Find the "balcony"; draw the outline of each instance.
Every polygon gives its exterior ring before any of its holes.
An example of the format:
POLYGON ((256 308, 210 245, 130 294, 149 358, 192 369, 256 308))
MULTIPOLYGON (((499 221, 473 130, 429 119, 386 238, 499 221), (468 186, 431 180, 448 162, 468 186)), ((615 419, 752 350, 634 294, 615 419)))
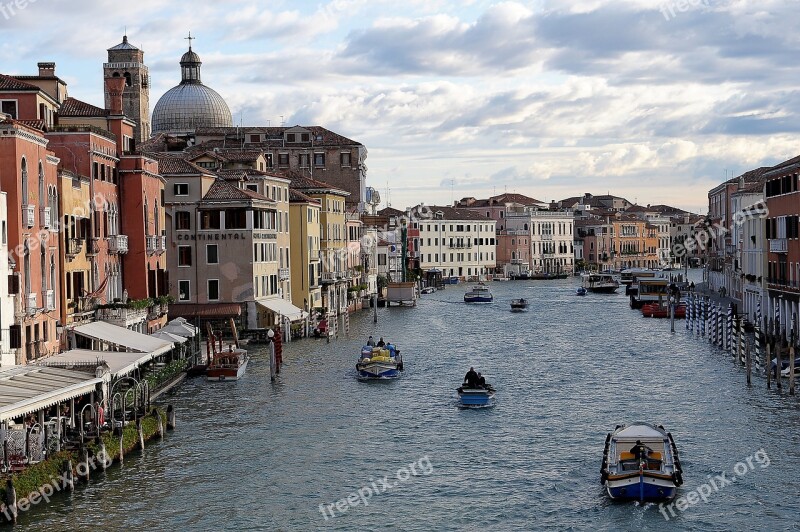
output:
POLYGON ((66 240, 66 256, 71 259, 75 257, 82 252, 84 240, 75 238, 71 238, 66 240))
POLYGON ((44 228, 51 228, 51 207, 40 207, 40 225, 44 228))
POLYGON ((50 223, 50 231, 53 232, 58 232, 60 227, 59 221, 56 216, 53 216, 50 223))
POLYGON ((157 254, 163 254, 166 250, 166 236, 159 236, 161 237, 156 237, 157 241, 157 254))
POLYGON ((31 228, 35 225, 35 205, 22 205, 22 213, 23 223, 26 227, 31 228))
POLYGON ((318 249, 311 249, 313 250, 309 250, 309 261, 319 261, 320 259, 320 250, 318 249))
POLYGON ((146 250, 149 255, 155 254, 157 252, 158 244, 158 237, 152 236, 146 236, 146 250))
POLYGON ((320 281, 322 285, 335 283, 337 279, 337 274, 334 272, 323 272, 320 277, 320 281))
POLYGON ((541 240, 546 241, 552 241, 553 239, 553 235, 551 234, 542 234, 538 236, 540 236, 541 240))
POLYGON ((278 273, 279 277, 279 281, 284 281, 289 280, 290 276, 290 270, 287 268, 281 268, 278 273))
POLYGON ((145 321, 148 315, 148 311, 146 308, 142 309, 134 309, 121 306, 113 306, 111 307, 98 309, 97 316, 98 319, 112 324, 127 328, 138 324, 145 321))
POLYGON ((26 313, 29 315, 34 315, 38 309, 37 302, 37 293, 29 293, 26 297, 26 313))
POLYGON ((113 254, 124 254, 128 252, 128 235, 109 235, 108 238, 109 248, 109 252, 113 254))
POLYGON ((788 238, 778 238, 776 239, 769 239, 769 251, 772 253, 788 253, 788 238))
POLYGON ((791 281, 787 279, 783 278, 767 278, 767 283, 768 289, 787 292, 791 292, 795 293, 800 292, 800 281, 794 280, 791 281))
POLYGON ((55 294, 54 290, 47 290, 45 299, 46 303, 46 310, 49 311, 55 310, 56 306, 55 298, 55 294))

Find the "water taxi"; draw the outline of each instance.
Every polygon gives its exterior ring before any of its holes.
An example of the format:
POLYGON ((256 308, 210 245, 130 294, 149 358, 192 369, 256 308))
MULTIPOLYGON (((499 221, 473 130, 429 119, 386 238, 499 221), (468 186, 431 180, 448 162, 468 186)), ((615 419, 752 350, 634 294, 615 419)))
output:
POLYGON ((232 381, 239 380, 244 374, 249 360, 249 356, 246 350, 231 346, 229 351, 216 352, 206 369, 206 376, 208 381, 232 381))
POLYGON ((493 297, 488 287, 484 283, 480 283, 473 286, 471 290, 464 295, 464 303, 489 303, 493 301, 493 297))
POLYGON ((640 422, 628 425, 618 425, 615 430, 607 435, 601 469, 601 481, 612 499, 646 501, 668 501, 675 497, 676 490, 683 482, 680 462, 676 446, 670 433, 666 432, 663 426, 640 422))
POLYGON ((612 274, 606 273, 591 273, 582 275, 582 286, 590 292, 597 293, 614 293, 619 287, 619 282, 614 278, 612 274))
POLYGON ((390 343, 385 346, 379 347, 364 346, 361 351, 361 355, 356 365, 359 380, 374 380, 395 379, 400 377, 400 372, 404 370, 403 362, 400 352, 393 344, 390 343))

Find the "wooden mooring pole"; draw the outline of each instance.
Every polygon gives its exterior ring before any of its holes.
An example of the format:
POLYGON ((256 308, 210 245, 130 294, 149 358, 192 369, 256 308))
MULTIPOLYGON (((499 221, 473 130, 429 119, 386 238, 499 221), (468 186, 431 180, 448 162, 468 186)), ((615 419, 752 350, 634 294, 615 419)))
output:
POLYGON ((747 387, 751 386, 752 371, 751 348, 750 340, 748 339, 746 342, 745 351, 746 363, 747 387))
POLYGON ((789 348, 789 395, 795 395, 795 373, 794 369, 795 357, 795 347, 793 343, 789 348))

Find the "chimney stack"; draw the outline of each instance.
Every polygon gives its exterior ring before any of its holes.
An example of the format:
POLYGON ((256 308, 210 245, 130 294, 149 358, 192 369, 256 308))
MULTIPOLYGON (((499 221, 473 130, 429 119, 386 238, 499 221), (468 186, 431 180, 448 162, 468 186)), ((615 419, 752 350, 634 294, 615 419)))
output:
POLYGON ((54 62, 39 62, 37 64, 39 72, 39 77, 55 77, 55 73, 56 63, 54 62))
POLYGON ((126 80, 122 77, 109 77, 105 79, 106 89, 109 99, 109 109, 113 115, 123 115, 123 96, 126 80))

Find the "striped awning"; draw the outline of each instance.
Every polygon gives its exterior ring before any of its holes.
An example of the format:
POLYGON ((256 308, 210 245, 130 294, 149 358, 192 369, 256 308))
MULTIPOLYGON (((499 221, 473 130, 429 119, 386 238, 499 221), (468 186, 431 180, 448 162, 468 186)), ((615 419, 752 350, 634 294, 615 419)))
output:
POLYGON ((96 389, 96 385, 102 383, 102 379, 95 377, 88 373, 66 370, 58 367, 28 366, 14 366, 0 370, 0 422, 26 415, 90 393, 96 389))

